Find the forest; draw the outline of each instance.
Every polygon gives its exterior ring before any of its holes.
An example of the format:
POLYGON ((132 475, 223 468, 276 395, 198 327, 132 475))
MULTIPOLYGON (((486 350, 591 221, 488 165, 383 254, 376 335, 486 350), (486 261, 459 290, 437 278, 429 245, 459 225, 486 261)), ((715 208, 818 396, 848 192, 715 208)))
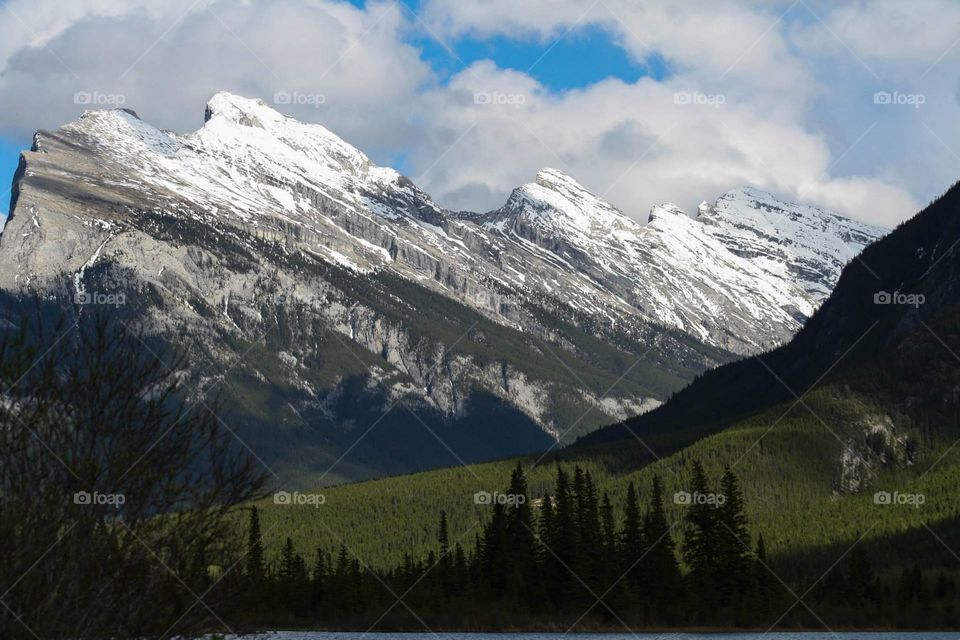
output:
POLYGON ((516 466, 501 497, 489 504, 489 519, 457 538, 451 535, 446 511, 437 513, 434 548, 420 559, 405 554, 402 562, 386 571, 369 567, 343 543, 335 554, 318 547, 310 553, 296 548, 289 537, 275 558, 266 558, 258 508, 250 508, 243 571, 230 579, 243 604, 229 615, 237 624, 251 626, 409 630, 457 628, 463 630, 522 629, 593 630, 635 628, 803 628, 927 626, 954 624, 955 577, 942 572, 932 573, 913 566, 892 582, 879 577, 867 542, 855 544, 820 578, 803 585, 789 585, 769 566, 763 535, 752 536, 738 477, 727 467, 714 483, 697 460, 691 462, 689 490, 666 496, 660 478, 654 475, 647 504, 640 504, 638 488, 630 483, 622 508, 615 510, 608 493, 598 491, 591 473, 576 465, 571 472, 558 464, 552 493, 530 500, 523 465, 516 466), (666 499, 683 506, 683 518, 670 522, 665 504, 666 499), (463 542, 473 535, 469 553, 463 542))

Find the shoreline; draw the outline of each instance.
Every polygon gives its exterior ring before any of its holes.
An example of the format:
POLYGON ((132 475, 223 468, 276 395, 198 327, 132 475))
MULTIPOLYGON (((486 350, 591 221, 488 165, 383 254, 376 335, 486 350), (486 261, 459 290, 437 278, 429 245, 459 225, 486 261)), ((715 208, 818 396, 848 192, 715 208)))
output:
POLYGON ((603 627, 587 630, 572 630, 568 632, 560 627, 522 627, 490 630, 436 627, 429 630, 411 628, 407 629, 375 630, 340 628, 293 628, 240 632, 233 637, 240 638, 259 635, 274 635, 284 633, 318 633, 339 634, 360 633, 385 635, 436 634, 491 635, 533 635, 556 634, 560 635, 583 634, 609 635, 614 634, 624 634, 633 636, 645 634, 679 634, 713 635, 748 634, 766 635, 785 634, 814 634, 849 633, 872 634, 901 633, 957 633, 959 628, 930 629, 926 628, 875 627, 853 627, 776 629, 740 627, 651 627, 628 629, 621 627, 603 627))

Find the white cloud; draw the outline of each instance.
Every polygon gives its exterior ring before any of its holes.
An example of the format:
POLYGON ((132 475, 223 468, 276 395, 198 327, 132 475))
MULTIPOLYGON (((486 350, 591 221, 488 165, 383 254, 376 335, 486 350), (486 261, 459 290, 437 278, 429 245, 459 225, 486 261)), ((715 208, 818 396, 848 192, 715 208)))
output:
POLYGON ((430 111, 437 116, 434 149, 450 148, 445 161, 422 176, 423 185, 453 207, 475 206, 478 198, 482 209, 500 205, 509 187, 532 180, 538 167, 549 165, 568 172, 642 222, 651 204, 671 200, 692 211, 701 200, 714 198, 737 185, 754 185, 794 199, 814 202, 889 225, 907 213, 916 211, 916 203, 906 191, 875 178, 837 179, 828 175, 832 158, 826 141, 793 123, 772 121, 753 105, 722 94, 705 94, 687 90, 680 79, 658 82, 646 79, 632 85, 613 79, 557 98, 520 73, 498 70, 489 62, 475 64, 453 78, 448 88, 435 91, 430 111), (521 106, 472 103, 474 94, 524 95, 521 106))
POLYGON ((538 167, 555 165, 643 222, 651 205, 672 199, 688 209, 729 189, 748 184, 890 225, 908 216, 960 174, 950 148, 960 149, 960 132, 949 126, 958 116, 956 65, 960 44, 951 49, 951 37, 960 35, 960 9, 945 0, 917 0, 906 15, 897 3, 806 3, 721 0, 713 3, 637 3, 627 0, 584 3, 577 0, 490 0, 484 3, 426 0, 421 13, 427 29, 401 5, 388 0, 370 3, 363 9, 331 0, 230 1, 150 0, 10 0, 8 13, 0 9, 0 131, 20 136, 74 119, 83 108, 72 101, 77 90, 120 95, 148 121, 179 131, 199 127, 204 101, 221 88, 269 100, 279 91, 323 98, 280 108, 303 120, 319 122, 379 159, 404 155, 411 176, 448 207, 486 209, 500 205, 513 187, 532 179, 538 167), (533 39, 548 48, 556 37, 587 24, 603 28, 637 62, 656 56, 670 74, 660 82, 645 77, 633 84, 611 79, 581 89, 552 94, 529 75, 479 61, 442 82, 408 39, 412 32, 452 41, 465 34, 533 39), (883 88, 922 92, 928 99, 922 110, 873 105, 873 92, 883 88), (687 96, 692 104, 677 104, 677 96, 687 96))
POLYGON ((817 20, 795 30, 794 43, 812 51, 851 50, 866 62, 883 61, 894 63, 917 63, 930 65, 941 60, 960 44, 960 4, 952 0, 913 0, 909 2, 871 1, 858 0, 854 2, 836 3, 821 15, 829 31, 817 20))
MULTIPOLYGON (((32 0, 11 6, 35 33, 49 33, 41 47, 25 27, 20 30, 23 45, 7 55, 0 81, 0 94, 5 105, 2 128, 19 132, 55 127, 76 118, 84 107, 73 102, 77 91, 121 96, 126 105, 157 126, 188 131, 201 125, 205 101, 219 89, 270 99, 280 91, 323 95, 319 109, 311 104, 287 105, 284 109, 305 120, 321 122, 358 145, 373 147, 405 144, 409 135, 409 106, 416 102, 418 89, 431 78, 429 66, 420 59, 418 51, 400 40, 406 25, 401 6, 391 3, 372 4, 366 11, 342 3, 283 0, 267 3, 240 3, 224 0, 204 4, 185 3, 127 2, 122 12, 117 2, 90 3, 90 9, 67 24, 44 9, 63 3, 32 0)), ((11 27, 9 15, 2 23, 5 31, 11 27)))

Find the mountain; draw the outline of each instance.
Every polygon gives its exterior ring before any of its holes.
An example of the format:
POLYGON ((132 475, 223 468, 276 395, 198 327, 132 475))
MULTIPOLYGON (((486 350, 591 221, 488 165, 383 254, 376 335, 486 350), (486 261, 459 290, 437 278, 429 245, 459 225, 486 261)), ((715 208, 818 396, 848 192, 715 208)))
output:
MULTIPOLYGON (((673 397, 672 401, 657 410, 584 436, 581 446, 634 438, 637 434, 674 432, 681 427, 693 436, 715 431, 763 408, 800 397, 803 392, 830 378, 885 362, 890 366, 905 357, 903 350, 921 338, 931 341, 930 326, 943 319, 950 319, 960 301, 960 264, 954 251, 960 240, 960 187, 954 186, 920 213, 868 247, 844 269, 830 297, 789 343, 769 352, 723 366, 709 372, 673 397)), ((928 392, 953 394, 944 386, 949 377, 932 381, 928 392)), ((946 396, 941 402, 953 402, 946 396)))
POLYGON ((681 547, 688 523, 693 461, 701 462, 708 478, 708 491, 723 491, 717 480, 728 467, 738 476, 749 527, 746 550, 762 535, 767 555, 764 567, 791 595, 763 626, 807 627, 822 625, 944 627, 955 624, 955 586, 960 574, 954 549, 960 536, 960 446, 960 231, 960 182, 917 215, 863 251, 859 258, 845 267, 833 293, 797 335, 783 347, 712 370, 652 412, 584 436, 576 444, 546 456, 532 456, 347 485, 323 491, 330 508, 322 526, 311 512, 263 504, 263 524, 273 528, 268 547, 275 553, 288 535, 302 551, 321 545, 332 553, 342 541, 376 566, 391 567, 411 552, 415 560, 436 552, 435 523, 442 509, 451 534, 470 550, 474 528, 498 516, 489 505, 470 499, 476 492, 507 492, 518 461, 525 472, 535 526, 542 527, 544 495, 556 494, 557 467, 589 471, 595 483, 593 495, 609 494, 613 505, 623 505, 631 482, 645 501, 656 477, 663 485, 671 538, 681 547), (851 554, 855 548, 868 565, 874 602, 859 606, 859 619, 837 609, 826 596, 853 575, 851 554), (919 586, 919 598, 904 589, 906 575, 919 586), (786 608, 803 594, 804 610, 786 608))
POLYGON ((0 287, 8 320, 39 303, 57 302, 72 319, 107 310, 155 342, 188 351, 196 367, 181 373, 197 398, 219 393, 223 407, 217 411, 280 478, 332 482, 536 451, 654 407, 698 375, 715 366, 789 339, 820 304, 844 262, 885 231, 748 189, 730 192, 692 218, 671 204, 656 206, 643 226, 560 172, 546 168, 495 211, 480 213, 446 211, 400 173, 380 166, 321 126, 299 123, 256 101, 220 92, 208 102, 203 128, 186 136, 158 130, 128 110, 93 111, 53 132, 38 131, 15 176, 10 217, 0 240, 0 287))

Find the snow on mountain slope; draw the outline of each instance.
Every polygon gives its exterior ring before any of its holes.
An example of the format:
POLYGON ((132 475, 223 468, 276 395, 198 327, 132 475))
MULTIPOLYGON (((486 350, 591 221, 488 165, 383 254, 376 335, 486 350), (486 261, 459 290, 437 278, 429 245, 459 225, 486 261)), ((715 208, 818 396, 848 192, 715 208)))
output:
POLYGON ((798 329, 826 295, 846 261, 884 231, 811 207, 782 203, 753 189, 729 193, 718 201, 716 209, 704 204, 705 212, 695 221, 669 202, 653 209, 646 226, 640 225, 609 204, 595 197, 573 179, 551 168, 540 171, 535 182, 516 189, 504 207, 479 219, 485 228, 524 249, 532 247, 553 257, 558 268, 575 269, 644 317, 666 326, 676 327, 708 343, 741 353, 779 342, 798 329), (750 212, 749 202, 777 203, 779 227, 764 217, 737 214, 750 212))
POLYGON ((844 263, 883 231, 813 207, 786 204, 752 188, 729 192, 713 205, 703 205, 696 221, 667 204, 655 209, 646 228, 554 168, 539 171, 535 182, 516 189, 502 209, 486 214, 452 214, 441 209, 424 193, 393 169, 377 167, 362 153, 321 126, 300 123, 257 101, 219 92, 208 103, 202 129, 183 136, 157 130, 126 110, 89 112, 59 132, 92 142, 111 163, 124 167, 111 181, 157 196, 161 202, 188 202, 194 215, 213 216, 271 234, 294 227, 320 257, 362 271, 390 268, 477 308, 498 321, 521 327, 525 317, 511 302, 538 296, 592 317, 600 326, 630 328, 639 319, 679 329, 704 343, 740 354, 789 338, 826 295, 844 263))
POLYGON ((844 266, 857 255, 862 247, 885 235, 885 229, 846 218, 836 213, 808 205, 786 203, 765 192, 751 188, 740 188, 724 194, 712 205, 706 203, 700 204, 698 220, 708 227, 708 232, 722 241, 730 251, 748 259, 770 276, 781 282, 797 283, 818 303, 829 295, 844 266))
MULTIPOLYGON (((572 423, 570 403, 598 408, 592 426, 650 408, 704 369, 790 338, 823 299, 846 261, 883 232, 823 210, 784 203, 750 188, 728 193, 693 219, 669 203, 654 208, 644 226, 555 169, 541 169, 533 183, 516 188, 502 208, 487 213, 449 212, 395 170, 376 166, 362 153, 321 126, 300 123, 257 101, 221 92, 210 99, 201 129, 184 135, 158 130, 127 110, 94 111, 53 132, 39 131, 15 181, 11 218, 0 239, 0 289, 44 296, 65 273, 79 292, 100 268, 116 264, 140 290, 152 290, 165 301, 149 310, 168 331, 194 335, 215 358, 225 359, 229 349, 208 336, 240 335, 258 340, 273 316, 288 316, 287 300, 303 301, 297 362, 322 361, 332 346, 319 347, 313 336, 324 329, 380 358, 399 393, 413 393, 444 415, 463 416, 477 388, 504 400, 556 438, 572 423), (468 311, 495 323, 480 333, 471 332, 468 311), (482 357, 447 352, 466 343, 485 351, 482 357)), ((304 378, 311 369, 302 365, 289 383, 304 393, 294 421, 323 404, 317 381, 304 378)))

